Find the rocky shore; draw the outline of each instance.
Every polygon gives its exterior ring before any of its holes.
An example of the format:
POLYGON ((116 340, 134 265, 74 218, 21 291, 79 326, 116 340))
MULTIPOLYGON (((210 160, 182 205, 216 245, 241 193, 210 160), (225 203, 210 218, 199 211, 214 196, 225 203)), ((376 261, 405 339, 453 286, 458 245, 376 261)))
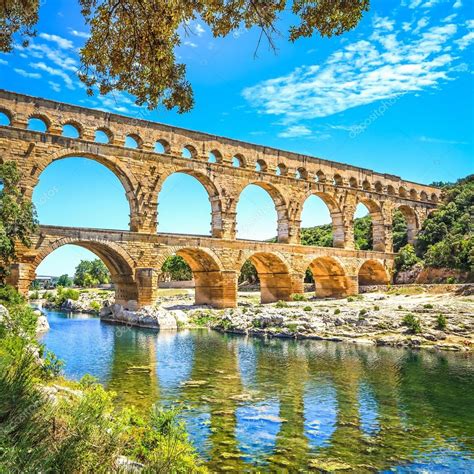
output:
MULTIPOLYGON (((240 294, 238 308, 218 310, 203 306, 194 306, 191 293, 161 297, 157 305, 132 311, 112 302, 109 294, 100 302, 103 306, 99 314, 103 321, 125 325, 168 330, 187 328, 205 327, 225 332, 262 337, 278 337, 340 341, 358 344, 379 345, 399 347, 426 348, 457 351, 474 351, 474 285, 428 285, 395 286, 389 289, 368 288, 366 294, 340 299, 317 299, 310 296, 301 297, 296 301, 275 303, 264 305, 259 304, 259 293, 253 292, 240 294)), ((64 301, 62 309, 73 311, 88 311, 87 301, 97 301, 98 295, 86 297, 81 296, 78 301, 64 301)))

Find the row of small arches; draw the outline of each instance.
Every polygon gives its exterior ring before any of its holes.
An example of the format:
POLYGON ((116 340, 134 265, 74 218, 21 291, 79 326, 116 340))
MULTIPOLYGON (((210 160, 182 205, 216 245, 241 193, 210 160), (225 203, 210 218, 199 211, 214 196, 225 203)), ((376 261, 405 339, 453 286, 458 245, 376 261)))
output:
MULTIPOLYGON (((339 173, 329 177, 322 171, 318 171, 314 176, 314 181, 339 186, 344 186, 367 191, 387 194, 413 200, 438 202, 438 197, 434 192, 430 196, 423 190, 420 194, 414 189, 406 189, 403 185, 397 189, 391 185, 384 187, 379 180, 372 185, 366 178, 361 184, 355 177, 350 177, 347 183, 339 173)), ((28 121, 28 129, 43 133, 47 133, 52 125, 45 115, 32 115, 28 121)), ((277 176, 287 176, 302 180, 311 180, 311 176, 304 167, 299 167, 293 176, 290 175, 288 168, 285 164, 279 163, 274 171, 277 176)), ((62 136, 75 139, 83 138, 83 127, 75 121, 67 121, 62 128, 62 136)), ((103 144, 113 144, 115 135, 107 128, 101 127, 95 131, 94 141, 103 144)), ((133 149, 142 149, 144 142, 138 134, 130 134, 125 137, 125 147, 133 149)), ((153 151, 160 154, 171 154, 171 146, 165 139, 156 140, 153 151)), ((182 147, 181 156, 188 159, 198 159, 198 151, 193 145, 186 145, 182 147)), ((242 154, 235 154, 231 160, 232 166, 239 168, 247 168, 247 163, 242 154)), ((208 163, 223 163, 223 157, 219 150, 211 150, 208 155, 208 163)), ((0 125, 11 126, 11 115, 6 110, 0 110, 0 125)), ((258 172, 267 173, 271 171, 264 160, 258 159, 254 168, 258 172)))

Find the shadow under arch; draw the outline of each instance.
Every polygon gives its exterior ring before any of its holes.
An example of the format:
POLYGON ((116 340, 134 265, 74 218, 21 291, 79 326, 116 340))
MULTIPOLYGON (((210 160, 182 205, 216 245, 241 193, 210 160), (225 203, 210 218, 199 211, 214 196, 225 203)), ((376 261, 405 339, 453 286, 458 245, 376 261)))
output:
POLYGON ((352 287, 351 282, 342 264, 335 258, 329 256, 325 257, 321 256, 314 259, 309 265, 309 269, 311 270, 315 284, 315 292, 317 297, 337 297, 346 296, 352 293, 351 289, 352 287))
POLYGON ((282 258, 275 254, 270 252, 256 252, 247 258, 255 267, 260 281, 261 303, 269 303, 281 300, 286 301, 291 300, 292 289, 292 285, 289 268, 282 258))
POLYGON ((416 235, 419 229, 418 219, 415 211, 409 206, 405 205, 402 205, 393 210, 395 211, 399 210, 405 219, 407 226, 407 242, 412 245, 415 241, 416 235))
POLYGON ((32 199, 34 189, 37 185, 43 172, 54 162, 65 159, 72 158, 80 158, 90 160, 98 163, 104 166, 116 176, 122 185, 125 191, 126 198, 129 204, 130 212, 130 222, 129 226, 131 231, 139 231, 139 203, 136 195, 140 186, 134 175, 124 166, 122 167, 116 159, 104 155, 96 154, 89 152, 74 151, 65 153, 64 152, 56 153, 50 156, 47 162, 42 162, 35 169, 35 182, 33 187, 25 189, 25 197, 32 199))
POLYGON ((158 215, 159 213, 159 195, 162 190, 165 183, 168 178, 176 174, 184 174, 194 178, 203 186, 207 193, 211 208, 211 236, 217 238, 222 238, 224 232, 222 214, 222 208, 219 190, 212 180, 208 176, 203 173, 193 169, 183 168, 179 168, 162 176, 156 188, 158 199, 158 215))
POLYGON ((82 247, 94 253, 97 257, 101 259, 110 272, 112 281, 115 288, 115 302, 119 304, 126 305, 129 300, 139 301, 138 288, 134 277, 136 264, 127 252, 114 243, 105 241, 93 240, 85 240, 78 238, 65 237, 57 240, 42 249, 33 262, 30 275, 30 280, 34 281, 36 269, 45 258, 60 247, 67 245, 74 245, 82 247))
POLYGON ((176 255, 182 257, 191 269, 195 285, 195 304, 208 305, 218 308, 222 308, 236 305, 236 293, 235 278, 230 281, 226 279, 226 274, 218 257, 203 249, 188 247, 182 248, 170 248, 166 255, 163 255, 163 263, 169 256, 176 255))
POLYGON ((379 285, 387 285, 390 281, 390 277, 387 271, 384 266, 380 261, 374 260, 366 260, 360 267, 358 273, 358 281, 360 286, 379 285))
POLYGON ((372 226, 373 248, 374 251, 380 251, 384 252, 386 249, 385 232, 384 219, 381 208, 380 204, 373 200, 368 198, 359 197, 357 201, 358 205, 360 203, 364 205, 367 209, 371 218, 372 226))
POLYGON ((300 220, 305 204, 311 196, 316 196, 322 200, 328 209, 331 218, 333 238, 333 247, 344 248, 345 237, 344 222, 343 214, 336 200, 328 193, 311 190, 306 196, 298 218, 300 220))
POLYGON ((281 243, 287 243, 289 239, 289 221, 287 203, 280 190, 272 184, 262 181, 253 181, 247 183, 241 188, 236 201, 234 204, 232 211, 237 213, 237 206, 243 193, 247 187, 253 185, 259 187, 268 193, 274 204, 277 215, 277 240, 281 243))

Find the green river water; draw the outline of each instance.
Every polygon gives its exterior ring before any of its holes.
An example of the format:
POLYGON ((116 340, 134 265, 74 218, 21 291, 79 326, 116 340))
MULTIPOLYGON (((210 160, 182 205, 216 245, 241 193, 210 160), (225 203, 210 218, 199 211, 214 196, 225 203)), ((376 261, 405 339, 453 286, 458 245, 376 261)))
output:
POLYGON ((474 356, 455 353, 416 352, 402 349, 368 347, 319 341, 267 340, 222 334, 207 330, 155 331, 107 324, 90 315, 47 312, 51 328, 42 341, 65 362, 65 375, 77 380, 87 373, 94 375, 108 388, 118 393, 117 403, 146 410, 154 403, 179 404, 192 441, 212 471, 254 472, 289 472, 339 468, 348 472, 474 472, 474 356))

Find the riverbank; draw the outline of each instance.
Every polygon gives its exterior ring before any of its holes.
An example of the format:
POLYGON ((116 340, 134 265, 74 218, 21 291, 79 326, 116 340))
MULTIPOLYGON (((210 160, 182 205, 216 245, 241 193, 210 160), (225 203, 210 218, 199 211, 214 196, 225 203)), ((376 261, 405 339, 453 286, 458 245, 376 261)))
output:
POLYGON ((358 344, 435 349, 457 351, 474 351, 474 306, 473 285, 456 286, 444 285, 411 285, 394 287, 384 291, 380 288, 366 288, 366 293, 342 299, 316 299, 309 294, 294 301, 260 305, 258 292, 240 292, 238 308, 217 310, 204 306, 194 306, 192 292, 185 290, 168 291, 161 296, 156 306, 134 311, 127 311, 119 305, 112 304, 112 292, 82 292, 77 301, 65 300, 60 309, 68 311, 97 312, 98 303, 102 308, 100 312, 101 319, 113 323, 168 330, 198 327, 207 327, 220 331, 262 337, 271 337, 341 341, 358 344))

